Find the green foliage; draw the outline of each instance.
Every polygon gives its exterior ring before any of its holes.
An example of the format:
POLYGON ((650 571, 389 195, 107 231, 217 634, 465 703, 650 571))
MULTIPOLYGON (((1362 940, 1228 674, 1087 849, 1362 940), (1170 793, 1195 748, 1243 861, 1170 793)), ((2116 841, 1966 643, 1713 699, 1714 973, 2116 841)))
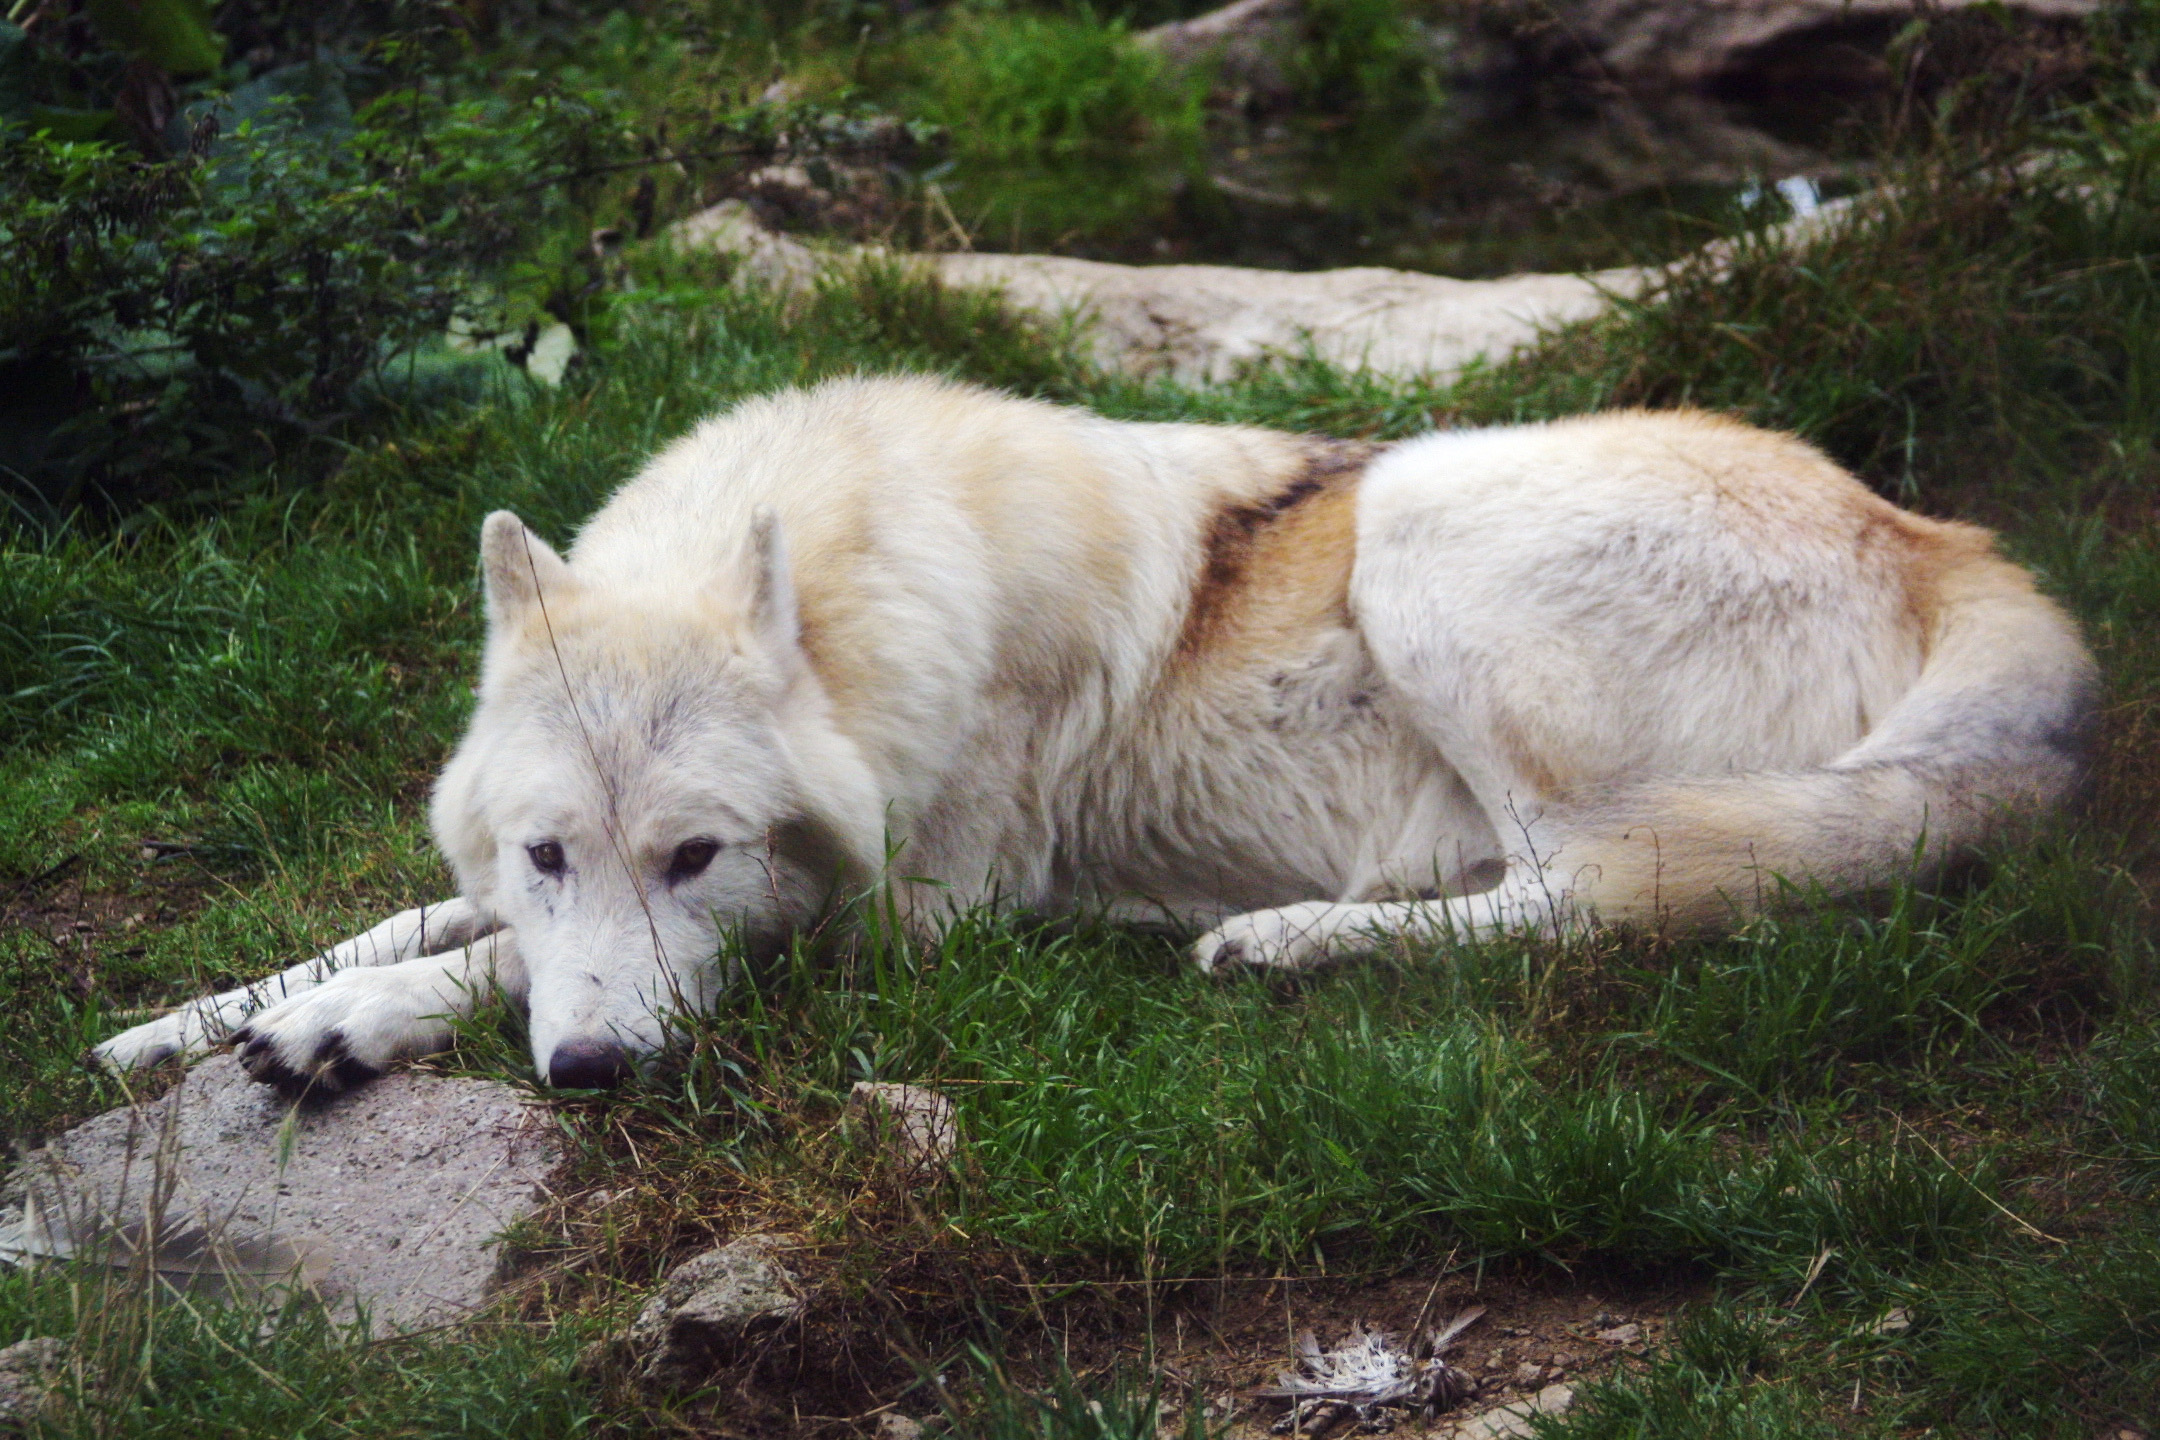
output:
POLYGON ((1206 77, 1176 72, 1151 51, 1132 45, 1120 22, 1102 22, 1086 10, 1060 14, 962 6, 937 30, 904 45, 897 56, 900 96, 912 113, 947 130, 952 150, 954 202, 965 221, 994 236, 1022 226, 1036 236, 1109 235, 1159 207, 1198 165, 1206 77))
POLYGON ((1257 1264, 1292 1268, 1314 1253, 1387 1256, 1394 1265, 1468 1246, 1481 1255, 1662 1264, 1694 1262, 1797 1286, 1807 1274, 1894 1273, 1986 1243, 1999 1227, 1991 1161, 1969 1154, 1956 1166, 1921 1139, 1846 1141, 1786 1132, 1739 1157, 1719 1150, 1714 1126, 1615 1075, 1569 1075, 1529 1037, 1523 1008, 1551 977, 1514 950, 1456 947, 1445 960, 1455 977, 1353 975, 1292 1001, 1257 983, 1206 988, 1163 973, 1173 957, 1088 935, 1039 934, 988 916, 967 916, 927 955, 878 943, 836 967, 798 955, 775 975, 745 979, 714 1015, 680 1022, 686 1065, 641 1103, 746 1141, 770 1130, 795 1096, 840 1098, 855 1080, 911 1080, 965 1087, 969 1154, 948 1208, 962 1228, 1044 1255, 1186 1277, 1257 1264))
POLYGON ((633 25, 555 77, 467 60, 415 22, 378 31, 364 53, 328 50, 256 73, 237 65, 176 87, 208 54, 197 0, 115 5, 98 29, 113 51, 63 66, 40 40, 0 26, 0 112, 0 241, 15 261, 0 276, 0 487, 24 514, 47 523, 87 503, 128 511, 149 502, 198 501, 245 474, 319 475, 364 418, 387 423, 403 405, 443 389, 469 396, 478 381, 443 348, 451 321, 481 338, 564 321, 590 346, 607 324, 606 259, 590 234, 604 217, 637 236, 653 229, 662 203, 654 173, 666 173, 674 191, 772 149, 775 126, 803 120, 720 95, 694 111, 655 109, 633 97, 641 61, 668 48, 633 25))
POLYGON ((2044 165, 2004 155, 1932 155, 1893 174, 1881 191, 1856 201, 1852 220, 1790 238, 1771 230, 1681 264, 1650 298, 1621 304, 1613 317, 1486 373, 1463 388, 1462 403, 1477 414, 1534 415, 1616 404, 1693 405, 1729 411, 1809 437, 1895 493, 1911 496, 1925 484, 1996 482, 2013 468, 2075 491, 2077 469, 2110 438, 2143 446, 2155 436, 2156 279, 2145 259, 2160 242, 2160 198, 2153 189, 2160 126, 2131 120, 2044 165))
POLYGON ((1191 87, 1177 84, 1154 54, 1129 43, 1121 25, 1101 23, 1085 13, 1070 16, 966 7, 923 43, 915 60, 925 117, 954 129, 954 143, 965 152, 991 157, 1068 155, 1089 150, 1126 153, 1160 141, 1189 142, 1198 130, 1198 97, 1191 87))
POLYGON ((31 1335, 71 1335, 76 1352, 62 1370, 52 1412, 35 1433, 55 1440, 103 1440, 107 1437, 288 1436, 322 1433, 467 1437, 471 1440, 539 1440, 590 1433, 596 1407, 571 1372, 579 1336, 573 1325, 549 1333, 502 1323, 468 1334, 428 1334, 376 1342, 306 1297, 282 1304, 276 1295, 223 1303, 162 1288, 139 1274, 87 1265, 36 1272, 0 1270, 0 1343, 31 1335))
POLYGON ((1412 104, 1436 100, 1433 67, 1408 0, 1315 0, 1306 7, 1304 40, 1292 60, 1292 80, 1304 104, 1325 111, 1399 111, 1412 104))
POLYGON ((89 20, 101 39, 122 55, 179 76, 206 74, 217 69, 224 52, 224 40, 212 28, 211 7, 206 0, 88 0, 86 8, 89 20))
MULTIPOLYGON (((574 209, 569 182, 614 158, 616 141, 601 98, 542 91, 513 106, 396 89, 350 111, 337 67, 311 64, 198 106, 187 152, 151 160, 108 142, 68 142, 18 128, 0 131, 0 239, 19 260, 0 281, 0 366, 14 382, 0 425, 0 460, 13 474, 17 494, 60 514, 96 493, 119 505, 186 497, 191 487, 280 455, 290 444, 335 424, 356 404, 355 384, 438 337, 453 316, 486 310, 474 292, 542 228, 574 209)), ((564 296, 538 291, 562 309, 564 296)))
POLYGON ((2093 1105, 2099 1130, 2108 1146, 2124 1157, 2134 1184, 2147 1191, 2160 1184, 2160 1019, 2145 1019, 2115 1026, 2097 1039, 2093 1048, 2093 1105))
POLYGON ((1188 1409, 1181 1425, 1169 1425, 1159 1391, 1136 1384, 1122 1373, 1086 1386, 1062 1367, 1045 1393, 1035 1393, 1011 1382, 994 1356, 972 1346, 970 1358, 978 1375, 981 1397, 960 1400, 946 1392, 947 1431, 959 1440, 1208 1440, 1208 1428, 1198 1407, 1188 1409))
POLYGON ((2155 1241, 2151 1214, 2132 1212, 2114 1235, 2068 1247, 2042 1263, 2021 1266, 1963 1265, 1940 1276, 1913 1297, 1915 1333, 1905 1350, 1907 1359, 1941 1396, 1940 1409, 1961 1434, 2015 1436, 2045 1433, 2089 1433, 2092 1424, 2149 1420, 2153 1398, 2160 1395, 2160 1241, 2155 1241), (2079 1430, 2062 1423, 2074 1416, 2086 1422, 2079 1430))
POLYGON ((2016 988, 2021 977, 2006 961, 2012 919, 1970 899, 1947 926, 1922 897, 1907 891, 1880 917, 1839 916, 1829 906, 1761 918, 1730 940, 1704 946, 1662 974, 1650 977, 1649 1030, 1660 1048, 1750 1095, 1794 1097, 1835 1087, 1857 1065, 1894 1059, 1924 1065, 1985 1034, 1981 1017, 2016 988))
POLYGON ((1665 1363, 1644 1372, 1610 1379, 1579 1389, 1575 1405, 1560 1419, 1539 1421, 1536 1432, 1541 1440, 1650 1440, 1684 1436, 1691 1440, 1826 1440, 1849 1432, 1824 1415, 1820 1399, 1802 1389, 1773 1386, 1703 1371, 1685 1363, 1665 1363))

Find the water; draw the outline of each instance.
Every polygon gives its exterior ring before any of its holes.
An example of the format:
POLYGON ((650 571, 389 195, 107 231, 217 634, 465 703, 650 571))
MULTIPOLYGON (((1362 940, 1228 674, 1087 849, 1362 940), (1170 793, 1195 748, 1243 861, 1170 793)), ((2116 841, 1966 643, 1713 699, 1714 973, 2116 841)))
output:
POLYGON ((1127 154, 973 172, 951 160, 925 173, 981 249, 1050 252, 1132 263, 1210 263, 1297 270, 1376 265, 1469 278, 1533 271, 1579 271, 1666 260, 1737 228, 1800 213, 1861 186, 1865 175, 1839 153, 1854 109, 1811 97, 1798 107, 1687 94, 1647 98, 1546 81, 1528 85, 1459 85, 1414 111, 1357 118, 1308 114, 1213 119, 1201 154, 1180 157, 1127 154))

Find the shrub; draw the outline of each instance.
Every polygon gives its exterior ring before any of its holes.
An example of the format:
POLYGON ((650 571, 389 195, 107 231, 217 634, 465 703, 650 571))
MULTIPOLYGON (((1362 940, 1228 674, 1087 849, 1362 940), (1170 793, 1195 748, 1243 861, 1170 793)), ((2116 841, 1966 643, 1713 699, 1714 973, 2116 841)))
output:
POLYGON ((399 88, 351 110, 339 66, 310 63, 192 106, 179 152, 157 157, 108 139, 67 139, 21 122, 0 130, 0 242, 14 259, 0 278, 0 370, 9 380, 0 455, 18 500, 55 514, 97 496, 116 506, 183 497, 247 461, 276 458, 294 442, 332 430, 355 406, 354 384, 439 333, 541 221, 565 205, 565 178, 610 157, 603 98, 541 93, 516 108, 399 88))

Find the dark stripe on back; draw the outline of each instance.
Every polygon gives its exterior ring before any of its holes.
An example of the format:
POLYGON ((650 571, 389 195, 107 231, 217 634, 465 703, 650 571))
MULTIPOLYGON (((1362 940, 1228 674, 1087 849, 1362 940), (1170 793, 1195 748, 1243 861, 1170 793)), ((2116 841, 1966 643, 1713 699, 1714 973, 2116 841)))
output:
POLYGON ((1384 446, 1370 443, 1311 437, 1306 462, 1276 494, 1254 503, 1226 506, 1216 513, 1205 536, 1203 557, 1180 638, 1179 652, 1190 655, 1202 649, 1243 588, 1252 556, 1263 537, 1308 501, 1359 477, 1384 446))

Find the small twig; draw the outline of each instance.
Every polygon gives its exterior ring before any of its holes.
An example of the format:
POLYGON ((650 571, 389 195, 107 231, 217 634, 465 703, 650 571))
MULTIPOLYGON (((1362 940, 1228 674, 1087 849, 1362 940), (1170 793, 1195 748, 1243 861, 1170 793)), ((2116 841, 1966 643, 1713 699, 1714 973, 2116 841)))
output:
POLYGON ((2028 1235, 2048 1243, 2066 1246, 2069 1242, 2042 1231, 2013 1212, 1989 1195, 1961 1171, 1924 1135, 1915 1129, 1911 1132, 1954 1176, 1964 1183, 1990 1205, 2028 1235))
POLYGON ((12 896, 30 893, 63 877, 83 862, 83 854, 75 851, 36 874, 11 883, 7 888, 7 894, 12 896))
POLYGON ((1826 1268, 1829 1261, 1836 1253, 1835 1247, 1825 1245, 1815 1258, 1811 1265, 1799 1290, 1785 1305, 1788 1310, 1795 1308, 1802 1300, 1819 1278, 1826 1268))

